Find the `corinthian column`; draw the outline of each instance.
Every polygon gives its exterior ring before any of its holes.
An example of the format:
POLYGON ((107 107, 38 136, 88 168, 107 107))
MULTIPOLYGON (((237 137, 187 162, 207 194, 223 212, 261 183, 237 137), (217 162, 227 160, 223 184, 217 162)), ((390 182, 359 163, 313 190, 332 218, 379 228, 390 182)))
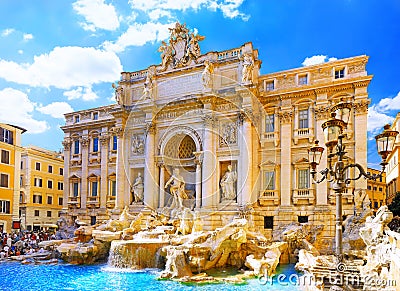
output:
POLYGON ((116 177, 116 190, 117 188, 116 199, 115 208, 119 209, 123 208, 125 203, 124 194, 124 180, 125 180, 123 153, 123 128, 121 127, 114 127, 113 131, 117 137, 117 146, 116 177))
POLYGON ((157 199, 156 198, 157 193, 156 192, 156 188, 155 161, 154 156, 155 158, 155 125, 151 122, 146 124, 146 133, 145 156, 144 179, 144 204, 153 210, 156 206, 157 199))
POLYGON ((164 188, 165 174, 165 167, 163 162, 161 162, 158 164, 160 176, 159 177, 159 198, 160 204, 159 202, 159 207, 162 208, 165 206, 165 192, 164 188))
POLYGON ((202 153, 195 153, 196 157, 195 164, 196 162, 196 171, 195 197, 195 205, 196 209, 199 209, 201 205, 201 194, 202 186, 201 173, 202 157, 202 153))
POLYGON ((101 176, 100 185, 100 206, 101 208, 105 208, 107 199, 108 191, 107 193, 108 187, 108 182, 107 178, 108 170, 108 153, 109 141, 109 137, 107 134, 103 134, 100 136, 101 152, 101 173, 100 178, 101 176))
POLYGON ((89 145, 89 139, 86 135, 81 138, 81 144, 82 154, 81 158, 82 158, 82 168, 81 189, 80 194, 81 196, 81 208, 85 209, 86 208, 86 204, 88 192, 88 165, 89 145))
POLYGON ((63 194, 63 211, 68 211, 68 199, 70 194, 69 179, 69 172, 71 153, 71 146, 72 142, 70 138, 66 138, 62 143, 64 147, 64 170, 63 183, 64 187, 63 194))
POLYGON ((213 140, 213 132, 212 127, 215 121, 212 114, 208 114, 203 117, 204 123, 204 131, 203 154, 202 177, 202 187, 201 204, 203 208, 210 208, 217 205, 213 205, 213 196, 216 195, 213 190, 213 175, 215 175, 215 166, 216 162, 214 153, 213 140))
POLYGON ((280 112, 281 128, 281 136, 285 138, 281 138, 281 179, 280 183, 281 205, 284 206, 291 206, 291 193, 292 177, 291 154, 292 120, 292 116, 293 116, 291 111, 280 112))

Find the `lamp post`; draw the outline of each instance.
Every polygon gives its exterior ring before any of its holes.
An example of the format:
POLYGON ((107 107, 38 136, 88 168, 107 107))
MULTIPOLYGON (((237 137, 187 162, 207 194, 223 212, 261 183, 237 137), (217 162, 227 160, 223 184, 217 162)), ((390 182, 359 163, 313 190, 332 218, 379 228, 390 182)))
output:
POLYGON ((396 137, 399 133, 390 129, 390 125, 385 125, 383 132, 375 137, 378 151, 382 159, 381 165, 382 169, 379 174, 375 174, 371 175, 366 172, 361 165, 356 163, 350 164, 345 164, 344 160, 346 155, 345 146, 343 143, 344 133, 350 116, 350 112, 352 107, 352 103, 346 102, 341 102, 331 108, 331 118, 322 124, 326 146, 328 150, 327 158, 328 160, 328 167, 318 173, 323 177, 316 181, 317 170, 316 169, 320 162, 324 149, 323 147, 319 146, 319 142, 316 140, 314 145, 308 150, 309 160, 311 170, 310 173, 315 183, 320 183, 326 180, 331 183, 332 189, 335 191, 336 199, 335 238, 336 242, 335 251, 339 261, 341 261, 343 256, 342 235, 342 194, 349 183, 353 180, 357 180, 362 177, 375 180, 382 176, 387 164, 386 160, 393 148, 396 137), (352 168, 356 168, 358 172, 355 177, 351 178, 347 173, 352 168))

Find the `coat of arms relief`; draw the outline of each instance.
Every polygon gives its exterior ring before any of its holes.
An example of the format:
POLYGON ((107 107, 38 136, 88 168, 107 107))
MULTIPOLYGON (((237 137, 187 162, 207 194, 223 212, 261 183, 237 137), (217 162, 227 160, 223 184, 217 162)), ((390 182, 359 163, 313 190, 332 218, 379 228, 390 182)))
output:
POLYGON ((159 48, 159 50, 162 54, 161 55, 162 60, 161 71, 165 71, 168 67, 175 68, 183 67, 189 64, 192 60, 197 64, 197 58, 201 55, 199 43, 198 42, 203 40, 206 38, 204 37, 189 31, 185 24, 181 24, 177 22, 174 28, 170 28, 170 37, 168 43, 162 40, 162 44, 159 48))

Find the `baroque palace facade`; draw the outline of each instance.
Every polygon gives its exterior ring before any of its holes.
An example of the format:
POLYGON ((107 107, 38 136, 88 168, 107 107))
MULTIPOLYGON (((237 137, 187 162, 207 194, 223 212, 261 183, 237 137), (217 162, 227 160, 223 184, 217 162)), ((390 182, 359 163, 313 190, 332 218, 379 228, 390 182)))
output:
MULTIPOLYGON (((263 75, 258 74, 262 63, 258 58, 258 52, 250 42, 228 51, 201 53, 199 43, 204 37, 191 33, 185 26, 178 23, 172 30, 168 43, 163 42, 160 48, 162 63, 140 71, 121 73, 121 79, 115 87, 116 104, 66 114, 64 145, 64 211, 72 217, 90 223, 117 216, 128 205, 131 213, 154 210, 166 213, 179 206, 178 201, 201 214, 205 229, 214 229, 224 225, 235 216, 244 215, 250 217, 255 230, 271 237, 273 229, 292 222, 305 222, 323 226, 323 245, 331 245, 334 231, 335 200, 329 183, 314 184, 311 180, 308 159, 308 150, 315 140, 324 140, 321 124, 329 118, 329 109, 340 101, 352 102, 353 106, 345 140, 349 158, 367 168, 367 112, 369 102, 367 88, 372 76, 366 73, 367 56, 360 56, 263 75)), ((354 214, 354 194, 366 192, 367 182, 362 180, 352 181, 343 197, 345 215, 354 214)), ((320 167, 327 166, 325 153, 320 167)))

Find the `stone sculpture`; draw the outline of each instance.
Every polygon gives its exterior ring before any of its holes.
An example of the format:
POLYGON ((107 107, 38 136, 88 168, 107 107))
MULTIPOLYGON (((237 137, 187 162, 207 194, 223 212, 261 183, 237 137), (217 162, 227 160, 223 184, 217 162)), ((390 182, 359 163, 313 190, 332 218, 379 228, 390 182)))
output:
POLYGON ((144 144, 142 136, 137 135, 133 135, 132 138, 132 145, 131 150, 132 148, 132 153, 135 155, 142 155, 144 152, 144 144))
POLYGON ((210 61, 206 60, 204 63, 205 67, 202 73, 202 84, 204 88, 212 88, 212 75, 214 71, 214 67, 212 63, 210 61))
POLYGON ((187 199, 188 197, 185 191, 185 182, 183 178, 179 173, 179 168, 174 168, 173 173, 170 178, 165 185, 165 189, 166 188, 171 184, 170 189, 170 191, 173 196, 173 201, 171 207, 172 208, 183 208, 183 199, 187 199))
POLYGON ((143 202, 143 197, 144 187, 143 180, 140 172, 134 182, 134 183, 131 187, 132 199, 132 203, 139 203, 143 202))
POLYGON ((237 175, 236 171, 232 170, 232 165, 228 165, 228 168, 221 180, 220 182, 222 193, 222 200, 233 200, 236 198, 235 183, 237 179, 237 175))
POLYGON ((251 83, 252 81, 252 77, 253 73, 254 63, 252 55, 250 53, 246 53, 243 58, 242 78, 242 83, 251 83))

